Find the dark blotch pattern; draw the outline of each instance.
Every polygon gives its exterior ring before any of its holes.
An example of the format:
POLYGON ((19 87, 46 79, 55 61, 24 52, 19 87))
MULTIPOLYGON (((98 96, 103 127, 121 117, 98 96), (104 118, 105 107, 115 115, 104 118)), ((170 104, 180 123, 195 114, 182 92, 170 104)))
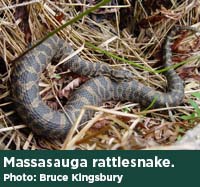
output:
MULTIPOLYGON (((173 69, 170 70, 165 73, 168 83, 168 92, 166 93, 159 92, 134 80, 130 80, 132 75, 131 72, 120 70, 115 70, 106 64, 98 63, 97 64, 86 61, 82 59, 77 55, 65 62, 64 65, 74 72, 94 77, 88 81, 75 91, 65 106, 65 113, 52 110, 44 103, 39 95, 39 78, 42 72, 51 60, 59 58, 62 59, 74 52, 73 49, 63 40, 56 35, 54 35, 35 48, 17 61, 14 66, 14 70, 11 78, 12 82, 11 91, 13 99, 16 103, 16 110, 29 127, 37 134, 43 136, 51 138, 60 138, 65 136, 69 130, 71 126, 76 120, 82 108, 86 105, 101 105, 103 101, 111 100, 112 99, 117 100, 138 102, 147 108, 152 102, 155 97, 157 98, 153 107, 161 107, 166 105, 173 106, 179 105, 181 103, 184 96, 184 91, 183 82, 173 69)), ((166 38, 163 48, 163 61, 164 67, 169 67, 171 60, 171 39, 176 33, 173 29, 166 38)), ((87 111, 83 117, 82 123, 92 117, 94 111, 87 111)))

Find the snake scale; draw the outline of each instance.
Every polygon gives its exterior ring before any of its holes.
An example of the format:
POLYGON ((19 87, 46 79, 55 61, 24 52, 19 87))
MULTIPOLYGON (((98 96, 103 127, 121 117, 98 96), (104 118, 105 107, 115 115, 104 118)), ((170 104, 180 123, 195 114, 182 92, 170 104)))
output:
MULTIPOLYGON (((11 78, 11 92, 12 96, 16 102, 16 110, 21 117, 32 130, 37 134, 45 137, 56 138, 64 137, 67 133, 72 125, 75 121, 80 113, 80 109, 87 105, 93 105, 98 106, 102 104, 102 102, 109 100, 116 100, 137 102, 144 106, 149 106, 155 99, 154 108, 160 107, 168 105, 173 106, 179 105, 182 101, 184 96, 184 89, 183 82, 173 69, 167 70, 164 74, 168 82, 168 91, 165 93, 157 91, 134 80, 131 72, 123 70, 114 69, 103 63, 93 63, 81 59, 77 54, 63 64, 65 67, 76 73, 93 77, 76 90, 74 92, 65 105, 65 113, 53 110, 44 103, 39 93, 39 81, 41 73, 52 60, 58 59, 62 59, 74 52, 70 45, 56 35, 49 38, 16 61, 14 65, 14 69, 11 78)), ((163 47, 163 62, 165 68, 171 65, 171 39, 178 32, 175 28, 167 34, 163 47)), ((95 111, 88 111, 83 115, 82 123, 91 118, 95 111)))

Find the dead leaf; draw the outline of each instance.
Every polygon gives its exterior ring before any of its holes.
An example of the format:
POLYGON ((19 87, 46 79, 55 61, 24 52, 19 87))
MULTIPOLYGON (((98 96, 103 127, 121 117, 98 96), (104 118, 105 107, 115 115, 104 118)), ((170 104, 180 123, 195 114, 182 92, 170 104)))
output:
POLYGON ((64 14, 62 13, 59 14, 55 16, 56 20, 60 23, 62 23, 62 22, 64 18, 64 14))
POLYGON ((75 79, 70 82, 67 86, 63 88, 60 95, 64 96, 65 98, 69 98, 70 93, 76 88, 80 86, 80 84, 84 83, 87 79, 88 81, 88 78, 83 77, 79 77, 75 79))
POLYGON ((178 69, 179 75, 181 78, 185 80, 186 79, 191 78, 195 80, 200 81, 200 76, 197 72, 197 71, 194 70, 198 67, 194 67, 194 66, 192 67, 183 67, 178 69))
MULTIPOLYGON (((29 13, 27 9, 27 6, 19 6, 21 7, 16 7, 15 14, 14 13, 15 20, 19 20, 20 18, 20 21, 19 26, 21 30, 22 30, 25 35, 25 39, 26 43, 30 43, 31 41, 31 31, 29 25, 28 18, 29 20, 29 13)), ((19 3, 22 3, 26 1, 27 0, 19 0, 19 3)))

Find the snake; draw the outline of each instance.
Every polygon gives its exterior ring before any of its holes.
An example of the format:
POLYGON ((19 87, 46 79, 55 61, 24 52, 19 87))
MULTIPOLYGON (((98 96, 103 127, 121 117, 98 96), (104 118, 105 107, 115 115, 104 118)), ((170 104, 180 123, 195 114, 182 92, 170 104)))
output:
MULTIPOLYGON (((37 135, 48 138, 61 138, 66 136, 79 115, 82 108, 87 105, 101 106, 103 102, 111 100, 136 102, 142 106, 147 107, 153 103, 152 107, 157 108, 166 106, 177 106, 183 101, 184 95, 184 84, 182 80, 173 68, 170 68, 172 63, 172 54, 171 47, 173 38, 179 29, 171 29, 165 38, 162 49, 163 53, 163 67, 168 69, 163 73, 167 80, 167 92, 158 91, 154 88, 145 85, 135 80, 132 72, 128 70, 113 68, 106 63, 98 62, 91 62, 83 59, 77 54, 67 60, 63 64, 64 67, 70 69, 71 72, 90 77, 90 79, 83 84, 77 89, 72 94, 64 106, 64 112, 51 109, 42 99, 39 93, 39 83, 41 74, 50 62, 57 60, 62 60, 72 54, 74 51, 70 44, 61 38, 56 34, 50 37, 21 57, 14 63, 13 71, 11 77, 11 94, 15 104, 17 113, 32 131, 37 135)), ((93 116, 95 111, 87 109, 82 118, 81 123, 88 121, 93 116)))

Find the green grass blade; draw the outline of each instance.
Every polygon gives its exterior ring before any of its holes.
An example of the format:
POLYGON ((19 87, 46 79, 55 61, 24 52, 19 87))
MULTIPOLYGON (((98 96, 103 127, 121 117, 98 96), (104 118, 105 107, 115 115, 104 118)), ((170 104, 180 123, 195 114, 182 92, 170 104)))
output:
POLYGON ((26 53, 34 48, 43 42, 50 37, 56 33, 57 33, 64 28, 74 23, 90 13, 102 6, 110 2, 112 0, 102 0, 101 2, 92 7, 81 13, 64 24, 50 32, 44 37, 39 41, 24 52, 18 57, 14 60, 20 59, 18 58, 20 57, 26 54, 26 53))
POLYGON ((196 92, 198 93, 192 93, 192 95, 199 99, 200 99, 200 92, 196 92))
POLYGON ((117 55, 107 51, 99 48, 92 44, 88 42, 86 42, 86 46, 87 46, 97 51, 98 52, 99 52, 115 59, 119 60, 123 62, 134 66, 139 68, 140 69, 155 73, 155 70, 153 70, 149 68, 136 63, 132 61, 130 61, 124 58, 120 57, 117 55))

